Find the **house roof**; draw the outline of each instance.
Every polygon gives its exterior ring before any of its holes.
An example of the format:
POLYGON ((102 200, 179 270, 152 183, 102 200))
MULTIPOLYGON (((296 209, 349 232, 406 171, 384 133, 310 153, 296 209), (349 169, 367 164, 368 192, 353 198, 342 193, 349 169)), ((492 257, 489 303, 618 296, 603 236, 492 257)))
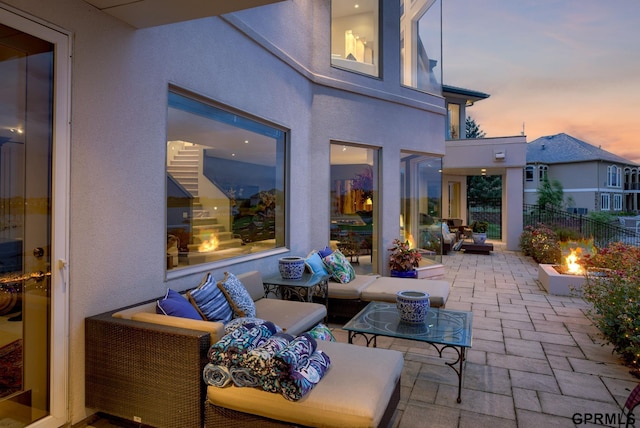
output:
POLYGON ((459 97, 466 98, 468 103, 473 103, 473 102, 488 98, 491 95, 481 92, 472 90, 454 86, 448 85, 442 85, 443 96, 452 95, 459 97))
POLYGON ((526 157, 527 163, 542 163, 547 164, 570 163, 593 161, 604 161, 628 165, 638 166, 638 164, 595 146, 573 137, 564 133, 554 135, 541 137, 527 144, 527 152, 526 157))

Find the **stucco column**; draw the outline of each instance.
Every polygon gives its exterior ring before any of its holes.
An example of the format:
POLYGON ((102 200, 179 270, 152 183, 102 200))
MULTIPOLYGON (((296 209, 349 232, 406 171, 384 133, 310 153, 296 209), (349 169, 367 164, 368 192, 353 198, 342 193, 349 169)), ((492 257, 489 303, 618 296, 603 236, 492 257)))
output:
POLYGON ((506 246, 508 250, 516 251, 519 250, 519 239, 523 229, 523 168, 506 168, 503 190, 503 229, 505 232, 502 239, 506 239, 506 246))

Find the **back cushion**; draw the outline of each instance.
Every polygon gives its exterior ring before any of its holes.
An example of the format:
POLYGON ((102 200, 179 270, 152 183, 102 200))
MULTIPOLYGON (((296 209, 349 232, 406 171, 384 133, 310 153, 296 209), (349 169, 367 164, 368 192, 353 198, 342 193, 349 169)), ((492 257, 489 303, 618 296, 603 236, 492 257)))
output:
POLYGON ((264 297, 264 288, 262 279, 261 275, 259 271, 251 271, 240 274, 236 276, 240 280, 251 297, 254 302, 264 297))

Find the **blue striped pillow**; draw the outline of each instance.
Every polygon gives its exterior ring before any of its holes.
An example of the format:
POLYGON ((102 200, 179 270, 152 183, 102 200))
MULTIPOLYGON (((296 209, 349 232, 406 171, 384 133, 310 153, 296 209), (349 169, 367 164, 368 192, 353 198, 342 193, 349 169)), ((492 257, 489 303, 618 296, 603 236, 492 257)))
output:
POLYGON ((233 315, 232 309, 223 292, 217 286, 217 284, 210 273, 207 273, 198 287, 192 290, 187 293, 188 298, 205 320, 212 321, 218 321, 226 323, 232 319, 233 315))

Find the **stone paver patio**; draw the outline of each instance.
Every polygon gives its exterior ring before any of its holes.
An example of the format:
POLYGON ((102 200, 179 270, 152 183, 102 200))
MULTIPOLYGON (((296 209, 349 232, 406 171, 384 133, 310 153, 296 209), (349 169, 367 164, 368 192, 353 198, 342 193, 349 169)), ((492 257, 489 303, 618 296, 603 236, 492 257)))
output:
MULTIPOLYGON (((587 304, 580 298, 548 295, 537 280, 538 268, 534 261, 518 252, 506 251, 501 243, 495 243, 492 255, 475 255, 452 252, 442 258, 446 269, 445 277, 453 284, 446 308, 473 311, 473 344, 467 355, 461 403, 456 403, 458 377, 430 345, 401 339, 378 338, 378 346, 400 350, 405 353, 401 400, 395 417, 394 426, 401 428, 424 427, 558 427, 591 426, 571 418, 598 414, 621 415, 620 409, 630 392, 639 382, 611 351, 611 345, 604 346, 597 329, 584 314, 587 304)), ((347 333, 336 325, 332 325, 337 340, 347 342, 347 333)), ((443 356, 449 361, 456 360, 453 351, 443 356)))

